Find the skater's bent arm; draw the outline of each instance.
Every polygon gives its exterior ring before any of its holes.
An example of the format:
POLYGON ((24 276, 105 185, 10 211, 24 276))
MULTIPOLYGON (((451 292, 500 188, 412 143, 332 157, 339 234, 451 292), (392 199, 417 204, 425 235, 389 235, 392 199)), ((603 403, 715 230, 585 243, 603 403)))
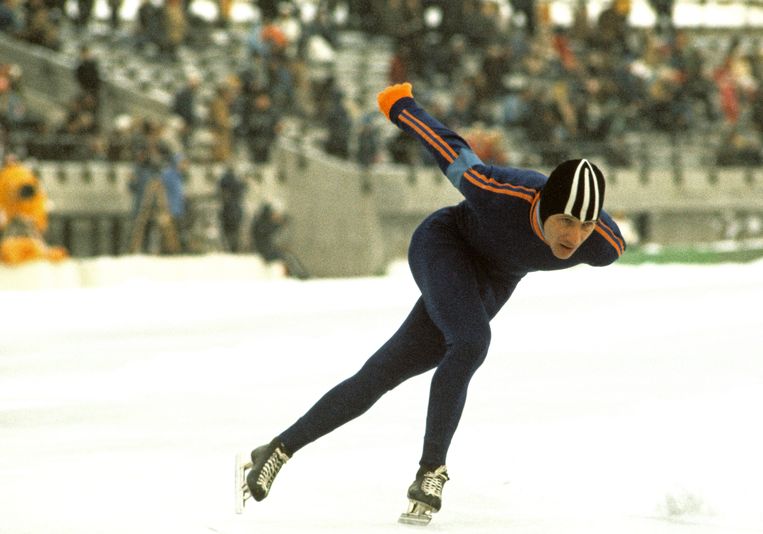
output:
POLYGON ((626 243, 619 228, 614 220, 608 213, 602 211, 601 215, 596 225, 594 233, 596 239, 592 240, 592 246, 588 248, 591 252, 591 256, 587 263, 594 266, 605 266, 610 264, 620 258, 625 251, 626 247, 626 243))

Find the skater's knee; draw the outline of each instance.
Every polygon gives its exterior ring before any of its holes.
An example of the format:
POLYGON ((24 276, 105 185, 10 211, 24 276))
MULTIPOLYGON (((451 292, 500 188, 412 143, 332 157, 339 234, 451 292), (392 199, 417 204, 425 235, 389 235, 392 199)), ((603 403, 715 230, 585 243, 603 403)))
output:
POLYGON ((454 360, 462 361, 475 367, 479 366, 485 359, 490 344, 491 336, 490 329, 482 331, 477 331, 454 338, 450 344, 448 352, 450 357, 454 360))
POLYGON ((485 360, 490 342, 490 330, 480 333, 474 333, 456 338, 449 344, 445 359, 443 362, 447 361, 449 365, 456 365, 463 368, 463 371, 473 373, 485 360))

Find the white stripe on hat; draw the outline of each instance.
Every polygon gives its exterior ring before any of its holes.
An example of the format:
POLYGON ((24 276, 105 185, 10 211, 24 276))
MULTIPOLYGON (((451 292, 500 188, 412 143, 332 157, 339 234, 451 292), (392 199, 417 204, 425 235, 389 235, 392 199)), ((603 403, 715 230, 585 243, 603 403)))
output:
POLYGON ((582 159, 575 171, 573 177, 573 181, 570 190, 569 198, 564 210, 565 214, 574 216, 573 211, 573 207, 576 201, 577 197, 578 185, 581 167, 586 160, 582 159))
POLYGON ((590 184, 591 172, 589 171, 589 167, 584 167, 583 170, 584 174, 583 189, 583 201, 579 212, 580 216, 578 217, 581 221, 585 220, 589 208, 590 200, 590 184))
POLYGON ((600 208, 599 195, 598 180, 596 176, 595 172, 593 172, 593 180, 592 180, 594 192, 594 208, 592 218, 592 220, 598 220, 600 208))

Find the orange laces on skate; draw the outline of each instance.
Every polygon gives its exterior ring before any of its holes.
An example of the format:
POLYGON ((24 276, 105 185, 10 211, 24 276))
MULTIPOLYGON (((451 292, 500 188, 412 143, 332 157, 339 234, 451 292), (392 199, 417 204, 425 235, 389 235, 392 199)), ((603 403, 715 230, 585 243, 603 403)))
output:
POLYGON ((265 463, 257 479, 257 484, 267 493, 268 493, 274 479, 282 467, 290 457, 282 451, 280 447, 277 447, 265 463))
POLYGON ((447 469, 445 465, 439 467, 434 471, 425 473, 422 480, 421 487, 424 494, 441 498, 444 485, 445 482, 449 480, 447 473, 447 469))

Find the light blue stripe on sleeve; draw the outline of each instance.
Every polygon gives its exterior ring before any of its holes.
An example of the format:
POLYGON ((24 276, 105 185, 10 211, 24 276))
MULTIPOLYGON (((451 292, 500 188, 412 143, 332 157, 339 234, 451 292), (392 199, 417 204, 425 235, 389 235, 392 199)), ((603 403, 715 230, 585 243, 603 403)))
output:
POLYGON ((470 168, 476 165, 480 165, 483 163, 475 153, 469 149, 462 149, 457 159, 447 168, 446 173, 447 177, 457 189, 459 187, 463 174, 470 168))

